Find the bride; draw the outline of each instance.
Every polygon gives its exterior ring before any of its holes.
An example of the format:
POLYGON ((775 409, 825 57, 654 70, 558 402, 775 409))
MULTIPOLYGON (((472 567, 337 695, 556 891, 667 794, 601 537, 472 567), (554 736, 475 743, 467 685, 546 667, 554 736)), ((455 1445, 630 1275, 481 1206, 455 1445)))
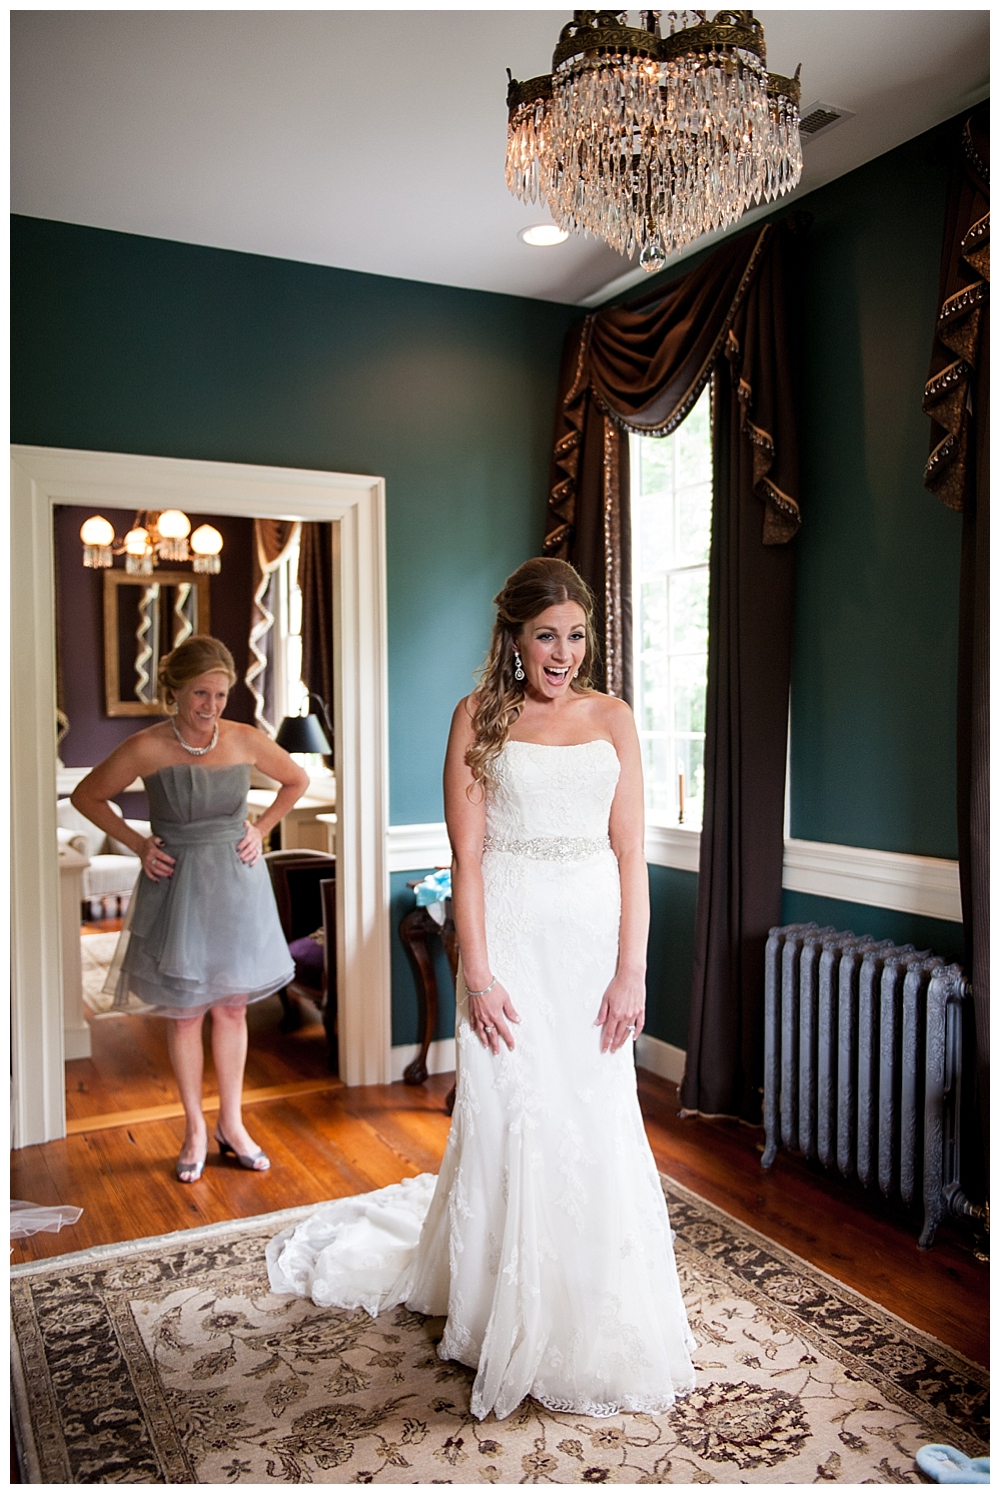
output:
POLYGON ((666 1208, 638 1106, 632 1044, 642 1028, 648 909, 640 749, 630 709, 589 685, 595 657, 591 593, 572 567, 559 559, 534 559, 519 567, 499 594, 492 643, 478 689, 455 710, 445 765, 445 808, 453 855, 453 907, 461 955, 456 1032, 457 1090, 451 1130, 440 1172, 325 1206, 269 1243, 268 1264, 273 1290, 311 1296, 317 1303, 377 1311, 397 1304, 447 1319, 438 1354, 476 1369, 470 1410, 503 1419, 529 1394, 549 1409, 599 1416, 664 1410, 693 1387, 692 1340, 680 1293, 666 1208))

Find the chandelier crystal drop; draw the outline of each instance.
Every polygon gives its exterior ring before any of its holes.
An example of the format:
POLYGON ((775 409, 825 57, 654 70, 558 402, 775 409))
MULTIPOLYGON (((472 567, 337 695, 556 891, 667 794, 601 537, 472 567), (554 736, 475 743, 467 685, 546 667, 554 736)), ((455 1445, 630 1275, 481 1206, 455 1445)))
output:
POLYGON ((651 272, 662 268, 668 257, 706 233, 733 225, 752 204, 774 199, 797 186, 803 168, 799 132, 800 80, 767 73, 763 27, 750 11, 721 11, 709 22, 704 11, 668 12, 668 34, 660 35, 661 11, 641 11, 643 29, 628 26, 628 12, 577 11, 562 31, 554 53, 552 74, 522 82, 510 79, 506 176, 509 190, 522 201, 544 203, 560 228, 595 235, 651 272))

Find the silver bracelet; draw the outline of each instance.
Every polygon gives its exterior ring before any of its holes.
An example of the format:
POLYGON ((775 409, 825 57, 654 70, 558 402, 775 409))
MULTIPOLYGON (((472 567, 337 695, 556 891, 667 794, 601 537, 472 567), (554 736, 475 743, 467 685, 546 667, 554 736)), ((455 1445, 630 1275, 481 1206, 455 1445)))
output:
POLYGON ((486 987, 478 991, 471 990, 466 986, 467 995, 471 997, 482 997, 489 993, 497 983, 497 979, 495 976, 486 987))

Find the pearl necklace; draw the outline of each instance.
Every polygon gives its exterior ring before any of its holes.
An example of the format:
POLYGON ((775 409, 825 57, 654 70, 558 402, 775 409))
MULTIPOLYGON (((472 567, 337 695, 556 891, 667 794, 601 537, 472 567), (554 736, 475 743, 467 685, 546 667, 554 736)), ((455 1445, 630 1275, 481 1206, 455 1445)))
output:
POLYGON ((204 755, 214 749, 218 742, 219 736, 219 725, 216 721, 211 742, 206 747, 194 747, 187 743, 181 735, 177 727, 175 719, 171 717, 171 725, 176 739, 185 750, 192 755, 199 756, 204 755))

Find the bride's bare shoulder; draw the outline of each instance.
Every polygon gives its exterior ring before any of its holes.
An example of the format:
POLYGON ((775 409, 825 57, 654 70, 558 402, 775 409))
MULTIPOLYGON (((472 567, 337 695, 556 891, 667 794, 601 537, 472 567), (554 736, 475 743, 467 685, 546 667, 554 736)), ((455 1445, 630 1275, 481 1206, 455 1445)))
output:
POLYGON ((474 693, 465 697, 458 702, 453 713, 451 730, 453 738, 458 738, 464 741, 472 738, 474 731, 474 719, 479 700, 478 694, 474 693))
POLYGON ((611 730, 633 719, 631 707, 622 699, 596 691, 588 692, 587 701, 594 723, 607 726, 611 730))

